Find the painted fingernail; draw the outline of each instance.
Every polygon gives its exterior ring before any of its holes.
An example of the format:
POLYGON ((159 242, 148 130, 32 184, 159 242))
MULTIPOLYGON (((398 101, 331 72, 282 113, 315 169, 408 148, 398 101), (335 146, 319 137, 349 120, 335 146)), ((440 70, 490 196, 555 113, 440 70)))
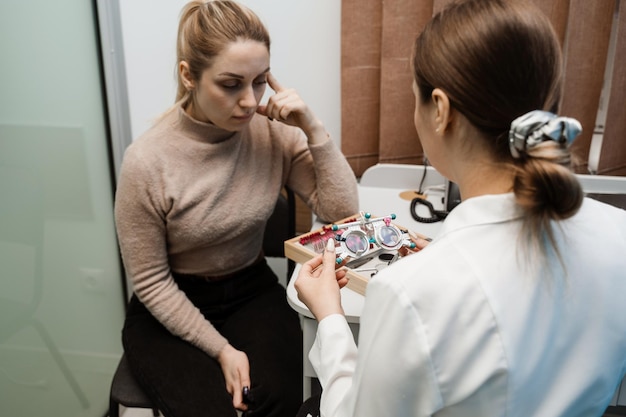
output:
POLYGON ((331 239, 330 238, 327 242, 326 249, 327 251, 331 251, 334 252, 335 250, 335 244, 333 240, 331 239))
POLYGON ((243 393, 243 401, 244 403, 249 405, 250 404, 253 402, 253 397, 251 392, 248 386, 245 386, 244 385, 242 395, 243 393))

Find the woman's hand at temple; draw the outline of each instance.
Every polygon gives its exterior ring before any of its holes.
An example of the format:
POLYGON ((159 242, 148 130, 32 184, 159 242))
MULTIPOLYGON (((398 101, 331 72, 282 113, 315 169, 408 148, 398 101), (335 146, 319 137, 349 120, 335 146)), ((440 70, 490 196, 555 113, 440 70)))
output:
POLYGON ((328 136, 325 127, 294 89, 290 88, 286 88, 279 84, 272 74, 268 72, 267 77, 267 81, 270 87, 274 90, 276 94, 270 96, 266 105, 261 105, 257 107, 257 113, 289 125, 298 127, 303 130, 307 137, 309 144, 317 143, 323 140, 328 136))

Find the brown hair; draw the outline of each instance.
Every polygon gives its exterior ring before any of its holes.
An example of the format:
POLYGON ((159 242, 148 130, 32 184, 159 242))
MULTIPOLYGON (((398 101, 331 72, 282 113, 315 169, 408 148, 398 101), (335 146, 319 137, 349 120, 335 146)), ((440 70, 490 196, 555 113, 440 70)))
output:
POLYGON ((176 101, 182 100, 186 102, 190 99, 190 95, 183 84, 178 69, 178 64, 182 61, 188 62, 190 74, 197 83, 203 71, 210 67, 214 58, 230 43, 241 39, 258 41, 266 45, 269 52, 270 46, 270 38, 267 30, 257 15, 248 8, 233 1, 223 0, 206 1, 192 1, 186 4, 181 13, 178 30, 177 49, 177 66, 178 84, 176 101))
POLYGON ((532 110, 544 110, 557 113, 562 90, 562 62, 560 45, 550 22, 544 14, 527 2, 503 0, 461 0, 454 2, 432 18, 415 42, 413 60, 414 76, 423 102, 429 99, 434 88, 441 88, 449 97, 451 106, 464 115, 488 140, 496 160, 508 165, 515 173, 513 190, 518 204, 525 210, 524 235, 543 253, 549 250, 548 241, 558 255, 550 220, 566 219, 577 212, 582 202, 583 192, 571 169, 571 156, 567 147, 553 141, 547 141, 535 147, 515 160, 509 152, 508 134, 512 120, 532 110))

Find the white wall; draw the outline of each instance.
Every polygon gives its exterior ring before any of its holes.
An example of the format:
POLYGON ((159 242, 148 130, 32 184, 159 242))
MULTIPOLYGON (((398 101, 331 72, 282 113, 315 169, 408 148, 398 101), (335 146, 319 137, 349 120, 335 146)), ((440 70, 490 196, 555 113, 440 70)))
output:
MULTIPOLYGON (((323 122, 331 136, 340 145, 340 14, 341 2, 336 0, 240 0, 255 11, 266 25, 272 38, 271 59, 272 71, 282 85, 295 88, 323 122)), ((156 117, 173 103, 176 89, 175 76, 175 43, 179 12, 188 0, 120 0, 120 6, 133 140, 145 131, 156 117)))

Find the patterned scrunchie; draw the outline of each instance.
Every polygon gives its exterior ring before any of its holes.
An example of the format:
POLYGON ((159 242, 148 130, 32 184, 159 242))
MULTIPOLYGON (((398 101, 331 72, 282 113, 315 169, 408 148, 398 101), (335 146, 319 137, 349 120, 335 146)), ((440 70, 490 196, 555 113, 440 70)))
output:
POLYGON ((552 113, 540 110, 536 110, 525 114, 515 119, 511 124, 509 135, 509 146, 511 154, 516 159, 533 147, 547 140, 552 140, 562 144, 571 144, 576 137, 582 132, 582 126, 576 119, 565 117, 559 117, 552 113))

